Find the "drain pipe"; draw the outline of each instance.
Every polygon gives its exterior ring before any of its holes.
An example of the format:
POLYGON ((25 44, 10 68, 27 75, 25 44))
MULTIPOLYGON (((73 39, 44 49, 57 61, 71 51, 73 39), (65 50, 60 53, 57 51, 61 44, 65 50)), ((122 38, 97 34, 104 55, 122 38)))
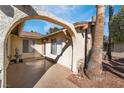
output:
POLYGON ((73 71, 73 43, 72 45, 72 56, 71 60, 72 58, 71 65, 71 71, 73 71))

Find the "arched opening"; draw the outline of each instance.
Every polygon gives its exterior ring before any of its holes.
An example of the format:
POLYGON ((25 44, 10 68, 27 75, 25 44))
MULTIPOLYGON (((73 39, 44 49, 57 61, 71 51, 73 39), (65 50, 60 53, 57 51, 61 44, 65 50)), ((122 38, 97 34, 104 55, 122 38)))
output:
MULTIPOLYGON (((4 57, 7 57, 7 50, 6 49, 7 45, 5 44, 7 44, 7 40, 12 31, 17 28, 17 26, 21 24, 25 21, 29 19, 35 18, 45 20, 52 22, 56 24, 58 24, 66 28, 69 32, 68 34, 71 34, 69 35, 73 37, 70 38, 74 38, 74 34, 71 30, 70 32, 71 29, 68 25, 60 23, 52 19, 47 19, 46 17, 38 16, 30 16, 22 18, 14 23, 7 33, 6 37, 4 41, 4 57)), ((4 69, 6 70, 6 62, 6 58, 4 58, 4 64, 5 68, 4 69)), ((41 38, 43 39, 43 42, 45 42, 45 40, 49 39, 46 37, 41 38)), ((5 74, 4 78, 5 80, 5 84, 6 82, 6 72, 5 70, 4 74, 5 74)), ((68 64, 71 65, 73 64, 68 64)), ((53 42, 54 44, 54 41, 53 42)), ((72 57, 71 56, 71 58, 72 58, 72 57)), ((58 59, 58 58, 57 57, 57 59, 58 59)))

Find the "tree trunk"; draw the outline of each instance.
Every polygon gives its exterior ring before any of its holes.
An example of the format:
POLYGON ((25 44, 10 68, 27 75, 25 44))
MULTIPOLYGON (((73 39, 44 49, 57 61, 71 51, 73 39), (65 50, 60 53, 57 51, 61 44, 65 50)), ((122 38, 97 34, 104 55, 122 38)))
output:
POLYGON ((108 44, 107 53, 108 59, 110 62, 112 58, 111 51, 111 41, 110 28, 110 22, 112 18, 113 14, 113 6, 111 5, 109 5, 109 21, 108 25, 109 29, 109 35, 108 44))
POLYGON ((105 6, 103 5, 97 5, 96 8, 96 22, 94 34, 94 40, 91 52, 91 56, 86 68, 85 72, 89 79, 96 80, 97 80, 101 79, 102 69, 102 53, 103 49, 102 51, 103 45, 103 40, 104 24, 104 16, 105 6))

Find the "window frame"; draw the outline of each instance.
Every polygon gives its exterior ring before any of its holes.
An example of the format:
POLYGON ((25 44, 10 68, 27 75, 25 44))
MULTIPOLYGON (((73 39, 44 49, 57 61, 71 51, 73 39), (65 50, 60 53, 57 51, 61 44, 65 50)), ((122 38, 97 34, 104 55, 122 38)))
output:
POLYGON ((31 52, 29 48, 31 48, 29 44, 30 40, 32 40, 34 46, 35 42, 35 40, 31 39, 23 39, 23 42, 22 41, 23 47, 23 53, 34 53, 34 49, 33 48, 31 52), (24 49, 26 45, 27 45, 27 49, 24 49), (24 42, 27 41, 27 44, 25 43, 24 42), (25 52, 25 50, 26 50, 26 51, 25 52))
POLYGON ((55 39, 51 39, 51 54, 56 55, 57 55, 57 40, 55 39))

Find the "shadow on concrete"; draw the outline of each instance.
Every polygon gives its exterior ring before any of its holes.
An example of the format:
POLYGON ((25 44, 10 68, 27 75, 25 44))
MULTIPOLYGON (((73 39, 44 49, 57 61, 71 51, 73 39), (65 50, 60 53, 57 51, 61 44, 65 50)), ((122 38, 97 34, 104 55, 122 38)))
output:
POLYGON ((111 61, 108 61, 108 63, 106 62, 107 63, 103 62, 103 69, 104 71, 108 71, 118 76, 123 79, 124 79, 124 59, 115 59, 111 61))

